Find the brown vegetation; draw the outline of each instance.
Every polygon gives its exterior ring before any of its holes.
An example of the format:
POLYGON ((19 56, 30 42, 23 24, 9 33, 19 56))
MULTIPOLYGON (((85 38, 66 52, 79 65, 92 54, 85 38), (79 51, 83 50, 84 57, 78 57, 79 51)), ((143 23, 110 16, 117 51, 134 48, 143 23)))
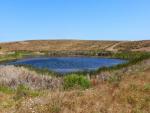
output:
POLYGON ((0 66, 0 86, 6 86, 12 88, 17 88, 18 85, 23 84, 31 88, 32 89, 56 89, 62 85, 61 83, 62 80, 57 77, 56 79, 56 77, 52 77, 49 75, 43 75, 37 74, 37 73, 33 71, 29 71, 29 70, 23 67, 7 66, 0 66))
POLYGON ((121 50, 125 50, 130 51, 128 50, 137 51, 149 51, 150 53, 150 40, 146 40, 148 41, 130 41, 122 43, 118 44, 120 45, 115 46, 116 49, 121 50))
MULTIPOLYGON (((105 72, 101 73, 101 75, 106 76, 110 76, 109 80, 104 80, 96 78, 97 79, 93 78, 91 80, 93 85, 90 89, 82 90, 79 89, 66 91, 67 90, 56 90, 52 91, 50 90, 46 90, 43 94, 36 97, 27 96, 16 101, 13 98, 17 95, 15 94, 10 94, 0 93, 0 112, 5 113, 149 113, 150 111, 150 59, 142 61, 142 62, 124 69, 116 71, 109 72, 105 72), (115 77, 120 77, 122 78, 117 78, 115 77)), ((98 77, 100 76, 99 74, 98 77)))
POLYGON ((117 87, 112 85, 112 84, 105 82, 103 82, 99 84, 93 88, 85 91, 78 90, 62 92, 53 92, 49 93, 46 97, 37 98, 25 100, 22 101, 20 106, 18 110, 16 111, 19 113, 30 113, 34 112, 34 111, 38 113, 42 112, 47 113, 143 113, 149 113, 150 111, 150 102, 149 97, 150 99, 150 89, 145 89, 146 85, 150 85, 149 83, 150 79, 149 72, 150 74, 150 70, 148 70, 142 73, 130 75, 126 75, 126 76, 123 81, 119 82, 118 86, 117 87))
POLYGON ((15 51, 19 50, 34 51, 61 51, 63 50, 68 51, 72 51, 89 50, 105 50, 112 51, 125 50, 144 51, 150 51, 150 42, 149 40, 145 41, 100 41, 76 40, 38 40, 40 41, 37 40, 33 41, 28 41, 16 42, 4 43, 0 43, 0 47, 1 47, 3 51, 15 51))
POLYGON ((1 43, 0 46, 4 49, 2 50, 13 51, 19 50, 36 51, 57 51, 66 50, 70 51, 75 50, 99 50, 104 49, 109 46, 117 42, 113 41, 115 42, 111 41, 87 41, 71 40, 52 40, 48 41, 44 40, 39 40, 41 41, 31 41, 19 42, 5 43, 1 43))
POLYGON ((32 112, 39 113, 149 113, 150 111, 150 89, 146 89, 146 85, 150 85, 149 83, 150 79, 150 75, 149 77, 150 70, 147 70, 143 72, 138 74, 128 75, 125 76, 123 81, 119 82, 119 84, 117 87, 112 85, 112 84, 105 82, 103 82, 99 84, 93 88, 83 91, 79 90, 68 91, 62 92, 58 91, 54 92, 47 93, 49 94, 44 97, 34 98, 30 98, 26 100, 23 99, 20 103, 16 112, 17 113, 34 113, 32 112))

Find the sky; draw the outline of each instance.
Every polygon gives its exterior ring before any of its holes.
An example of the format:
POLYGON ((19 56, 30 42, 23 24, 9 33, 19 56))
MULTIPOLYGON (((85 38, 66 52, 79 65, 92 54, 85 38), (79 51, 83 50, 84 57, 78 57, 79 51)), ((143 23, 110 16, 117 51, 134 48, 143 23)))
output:
POLYGON ((58 39, 69 39, 92 40, 150 40, 150 0, 0 0, 0 42, 18 41, 25 40, 34 40, 47 39, 51 40, 58 39))

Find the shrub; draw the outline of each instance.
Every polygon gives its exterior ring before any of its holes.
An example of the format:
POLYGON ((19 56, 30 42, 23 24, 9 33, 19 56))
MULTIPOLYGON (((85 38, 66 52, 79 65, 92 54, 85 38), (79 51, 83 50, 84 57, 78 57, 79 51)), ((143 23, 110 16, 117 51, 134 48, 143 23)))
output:
POLYGON ((65 76, 64 79, 64 89, 68 89, 77 88, 85 89, 90 87, 90 81, 85 77, 83 75, 71 74, 72 75, 65 76))

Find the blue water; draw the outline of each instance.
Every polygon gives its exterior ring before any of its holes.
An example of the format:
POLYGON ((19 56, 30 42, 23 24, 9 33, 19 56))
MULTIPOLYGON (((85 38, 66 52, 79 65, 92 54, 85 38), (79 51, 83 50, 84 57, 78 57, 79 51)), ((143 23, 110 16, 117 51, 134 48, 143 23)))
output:
POLYGON ((24 64, 31 65, 38 68, 46 68, 53 71, 60 73, 64 73, 80 71, 84 71, 95 70, 101 67, 107 67, 119 64, 126 62, 125 60, 117 59, 102 58, 90 57, 47 57, 43 58, 32 58, 20 60, 18 60, 14 62, 10 62, 9 64, 17 65, 24 64))

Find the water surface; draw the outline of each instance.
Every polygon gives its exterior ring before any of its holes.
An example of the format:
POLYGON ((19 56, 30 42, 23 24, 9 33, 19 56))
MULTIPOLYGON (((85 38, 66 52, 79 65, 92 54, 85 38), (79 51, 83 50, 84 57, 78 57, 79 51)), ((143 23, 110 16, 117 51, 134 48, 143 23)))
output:
POLYGON ((87 70, 85 71, 95 70, 101 67, 107 67, 119 64, 126 62, 125 60, 117 59, 104 58, 88 57, 46 57, 42 58, 31 58, 19 60, 12 62, 8 63, 10 64, 21 65, 19 64, 23 65, 21 64, 26 65, 31 65, 38 68, 46 68, 53 71, 61 73, 75 72, 78 71, 83 71, 87 70))

